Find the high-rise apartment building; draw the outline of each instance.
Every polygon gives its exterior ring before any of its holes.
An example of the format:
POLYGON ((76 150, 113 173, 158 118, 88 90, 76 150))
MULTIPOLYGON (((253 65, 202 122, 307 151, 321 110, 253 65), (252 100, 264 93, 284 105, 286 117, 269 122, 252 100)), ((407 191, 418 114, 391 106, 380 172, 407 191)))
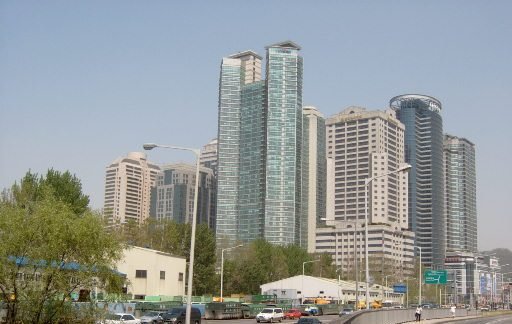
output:
MULTIPOLYGON (((181 223, 191 223, 192 219, 194 203, 196 166, 183 163, 176 163, 163 166, 157 176, 156 182, 156 186, 152 192, 156 196, 152 200, 152 210, 154 210, 154 217, 158 220, 172 220, 181 223)), ((212 192, 214 181, 213 171, 210 168, 200 167, 200 174, 198 196, 198 201, 197 222, 207 224, 211 227, 213 223, 211 212, 212 197, 212 192)))
POLYGON ((396 111, 398 119, 405 125, 405 159, 412 167, 409 173, 409 221, 411 229, 415 232, 416 244, 422 251, 422 262, 428 265, 440 266, 444 264, 446 241, 446 226, 444 210, 444 179, 443 146, 443 127, 441 113, 442 106, 439 100, 429 96, 412 94, 396 96, 390 100, 390 106, 396 111))
POLYGON ((302 164, 302 195, 303 199, 302 212, 303 216, 301 221, 300 234, 301 246, 307 247, 309 253, 315 253, 316 230, 317 224, 321 219, 325 218, 326 208, 326 183, 327 179, 326 160, 326 135, 325 120, 322 114, 313 106, 305 106, 303 109, 303 144, 302 153, 303 157, 302 164))
POLYGON ((317 228, 316 251, 331 253, 337 265, 347 272, 354 267, 354 256, 364 256, 365 196, 368 192, 369 252, 370 262, 379 263, 397 273, 407 274, 412 266, 414 253, 414 234, 408 230, 407 172, 392 173, 404 165, 404 126, 396 117, 394 111, 368 111, 360 107, 350 107, 326 120, 328 169, 327 184, 328 191, 333 193, 329 198, 325 224, 330 227, 317 228), (370 183, 368 189, 365 183, 366 179, 378 177, 370 183))
POLYGON ((209 227, 215 232, 216 225, 217 197, 217 190, 218 150, 218 142, 216 138, 207 144, 201 149, 200 160, 200 165, 207 168, 212 169, 214 177, 212 183, 211 193, 210 210, 209 227))
POLYGON ((130 152, 127 157, 118 158, 107 167, 105 185, 104 216, 110 224, 125 223, 129 221, 134 221, 138 223, 144 222, 150 215, 151 188, 155 185, 156 176, 160 170, 158 166, 147 161, 146 154, 138 152, 130 152))
POLYGON ((467 139, 445 134, 444 139, 445 184, 445 204, 446 224, 447 228, 446 235, 446 250, 449 252, 470 252, 477 253, 477 221, 476 198, 475 145, 467 139))
POLYGON ((302 58, 299 54, 300 46, 288 41, 267 46, 265 80, 261 80, 261 57, 253 51, 246 51, 224 58, 221 65, 219 99, 218 162, 217 236, 218 241, 250 241, 261 237, 274 244, 300 244, 301 208, 302 94, 302 58))
POLYGON ((209 168, 213 171, 214 176, 216 176, 217 172, 218 156, 217 158, 218 150, 218 143, 216 138, 212 140, 207 144, 202 147, 200 154, 200 165, 204 167, 209 168))

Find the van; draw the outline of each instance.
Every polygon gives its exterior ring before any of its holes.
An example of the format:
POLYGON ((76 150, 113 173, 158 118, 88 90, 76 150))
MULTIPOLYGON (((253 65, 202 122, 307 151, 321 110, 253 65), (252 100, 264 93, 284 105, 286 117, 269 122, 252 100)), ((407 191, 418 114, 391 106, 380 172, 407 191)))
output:
POLYGON ((281 322, 284 316, 284 314, 282 308, 265 308, 256 316, 256 320, 259 324, 259 322, 271 322, 269 323, 276 322, 276 321, 281 322))
MULTIPOLYGON (((186 321, 186 307, 177 307, 171 309, 166 313, 162 315, 163 323, 180 324, 184 324, 186 321)), ((190 323, 197 324, 201 324, 201 314, 199 309, 195 307, 191 307, 190 323)))

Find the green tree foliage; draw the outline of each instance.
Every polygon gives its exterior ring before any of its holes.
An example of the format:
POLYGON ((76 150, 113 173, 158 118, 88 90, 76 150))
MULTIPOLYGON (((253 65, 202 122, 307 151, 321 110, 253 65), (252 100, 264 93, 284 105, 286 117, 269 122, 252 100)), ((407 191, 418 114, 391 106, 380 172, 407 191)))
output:
POLYGON ((89 197, 82 193, 82 186, 79 179, 68 171, 62 173, 53 169, 49 169, 45 176, 39 176, 29 171, 21 180, 19 184, 15 183, 11 189, 12 195, 10 200, 21 207, 27 207, 43 198, 44 194, 49 192, 53 195, 55 199, 67 204, 74 214, 79 215, 83 214, 88 208, 89 201, 89 197))
MULTIPOLYGON (((2 242, 0 246, 0 288, 2 300, 8 308, 8 323, 54 323, 78 316, 69 302, 71 293, 92 291, 96 286, 100 289, 108 287, 114 291, 120 289, 117 276, 112 270, 115 263, 121 256, 122 246, 116 236, 106 232, 102 225, 99 215, 90 212, 81 200, 70 199, 59 196, 70 192, 58 187, 67 186, 65 181, 47 181, 28 172, 20 183, 13 186, 11 197, 0 201, 0 238, 2 242)), ((67 179, 74 183, 76 178, 72 177, 67 179)), ((68 197, 81 197, 73 194, 68 197)))
POLYGON ((225 254, 224 271, 224 295, 227 296, 231 294, 261 294, 260 285, 270 282, 276 281, 293 276, 302 275, 303 263, 308 261, 319 260, 319 262, 312 262, 304 264, 305 274, 330 278, 335 278, 335 268, 332 264, 332 259, 328 254, 316 255, 308 254, 306 250, 295 245, 281 246, 271 244, 263 240, 256 240, 240 248, 231 250, 227 256, 225 254))

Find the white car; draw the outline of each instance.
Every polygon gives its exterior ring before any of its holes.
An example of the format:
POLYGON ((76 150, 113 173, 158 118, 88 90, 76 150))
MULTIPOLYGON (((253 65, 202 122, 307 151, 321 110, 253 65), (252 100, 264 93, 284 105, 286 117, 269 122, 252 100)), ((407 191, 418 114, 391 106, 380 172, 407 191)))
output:
POLYGON ((256 320, 259 324, 259 322, 271 322, 269 323, 276 322, 276 321, 281 322, 284 316, 283 310, 280 308, 265 308, 256 316, 256 320))
POLYGON ((132 314, 121 313, 117 313, 115 314, 108 314, 105 320, 101 323, 108 324, 140 324, 141 322, 140 320, 135 318, 132 314))

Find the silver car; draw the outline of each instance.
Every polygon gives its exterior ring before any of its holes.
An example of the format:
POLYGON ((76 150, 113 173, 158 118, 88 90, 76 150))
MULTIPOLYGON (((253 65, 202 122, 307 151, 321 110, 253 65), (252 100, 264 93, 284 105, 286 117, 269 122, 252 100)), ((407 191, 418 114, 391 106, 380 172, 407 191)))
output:
POLYGON ((166 312, 162 311, 147 311, 149 312, 145 312, 140 319, 141 321, 141 323, 159 323, 157 324, 163 323, 163 320, 162 315, 166 312))

